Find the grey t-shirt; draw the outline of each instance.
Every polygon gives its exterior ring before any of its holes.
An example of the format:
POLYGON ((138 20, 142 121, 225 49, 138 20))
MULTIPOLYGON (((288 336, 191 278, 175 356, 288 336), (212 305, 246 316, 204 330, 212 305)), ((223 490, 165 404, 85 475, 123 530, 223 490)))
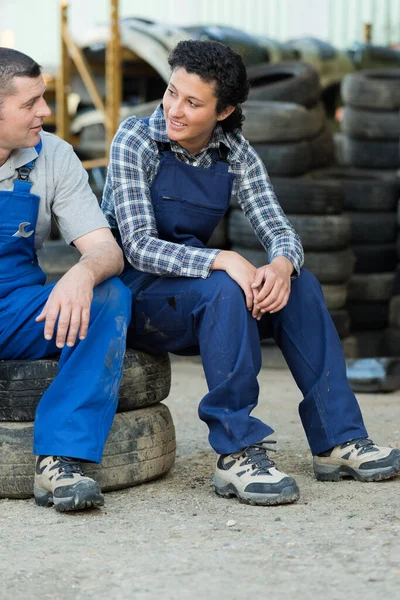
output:
MULTIPOLYGON (((35 233, 35 248, 39 249, 50 232, 51 220, 51 214, 55 218, 61 233, 68 244, 79 237, 97 229, 109 226, 88 183, 88 176, 81 163, 70 145, 61 139, 46 132, 41 132, 42 148, 29 178, 32 182, 31 193, 38 195, 40 199, 38 218, 35 233)), ((22 166, 38 156, 34 148, 26 148, 13 151, 5 164, 0 167, 0 191, 12 191, 13 183, 18 174, 16 169, 22 166)))

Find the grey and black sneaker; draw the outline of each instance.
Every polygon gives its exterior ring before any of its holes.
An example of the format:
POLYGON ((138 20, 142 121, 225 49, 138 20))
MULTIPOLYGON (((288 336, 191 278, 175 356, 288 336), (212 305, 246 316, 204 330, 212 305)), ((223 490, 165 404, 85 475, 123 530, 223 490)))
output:
POLYGON ((34 488, 35 503, 40 506, 49 506, 54 505, 55 509, 61 512, 77 510, 94 507, 104 506, 104 497, 97 482, 84 475, 79 460, 61 456, 37 456, 36 461, 34 488))
POLYGON ((387 447, 379 447, 371 440, 367 438, 358 438, 337 446, 325 452, 313 457, 313 467, 316 478, 321 481, 338 481, 344 477, 351 477, 362 482, 377 481, 394 477, 400 470, 400 450, 387 447))
POLYGON ((214 479, 215 490, 218 495, 229 498, 235 496, 243 502, 255 505, 275 505, 295 502, 299 497, 299 490, 294 479, 277 469, 274 462, 267 455, 267 445, 276 441, 262 441, 245 448, 239 452, 227 455, 222 455, 218 457, 214 479))

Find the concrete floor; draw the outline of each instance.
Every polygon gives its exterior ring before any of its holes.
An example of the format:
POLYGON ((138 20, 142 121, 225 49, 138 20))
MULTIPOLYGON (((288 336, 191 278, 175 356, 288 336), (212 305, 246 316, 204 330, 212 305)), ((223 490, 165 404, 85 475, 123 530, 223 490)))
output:
MULTIPOLYGON (((309 599, 340 600, 351 598, 391 600, 399 596, 400 584, 400 477, 387 482, 364 484, 358 482, 320 483, 313 478, 310 456, 297 412, 297 405, 301 398, 288 370, 263 369, 260 375, 261 395, 256 414, 275 427, 279 453, 273 456, 280 468, 296 478, 301 490, 301 500, 293 505, 261 508, 222 499, 215 495, 211 484, 215 455, 208 447, 206 426, 197 419, 197 403, 206 390, 201 364, 192 360, 173 360, 173 386, 167 402, 175 421, 178 447, 176 464, 172 472, 162 479, 128 490, 107 494, 105 509, 66 515, 36 507, 32 500, 0 500, 0 600, 76 600, 163 599, 238 600, 244 598, 309 599)), ((360 395, 359 399, 371 438, 382 444, 400 447, 400 392, 387 395, 360 395)))

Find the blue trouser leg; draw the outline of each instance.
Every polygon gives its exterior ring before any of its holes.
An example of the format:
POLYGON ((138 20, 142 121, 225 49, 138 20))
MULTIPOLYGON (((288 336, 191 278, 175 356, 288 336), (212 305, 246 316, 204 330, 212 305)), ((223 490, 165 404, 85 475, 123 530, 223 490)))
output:
POLYGON ((293 281, 289 301, 286 307, 271 317, 271 324, 260 322, 260 337, 270 335, 272 325, 272 335, 281 349, 293 376, 304 397, 299 406, 299 412, 313 455, 354 438, 367 436, 359 406, 347 380, 345 362, 341 343, 325 303, 320 285, 316 278, 306 270, 302 270, 300 277, 293 281), (268 332, 264 331, 267 324, 268 332))
MULTIPOLYGON (((309 272, 303 271, 300 277, 292 282, 292 291, 288 305, 276 315, 267 315, 259 322, 253 319, 246 307, 243 294, 238 285, 223 272, 213 272, 208 279, 160 278, 139 294, 135 303, 132 322, 128 332, 128 344, 150 352, 170 351, 180 354, 191 354, 196 346, 201 354, 209 391, 199 405, 199 417, 206 422, 210 430, 209 439, 215 451, 223 454, 236 451, 269 435, 274 430, 249 414, 257 404, 259 391, 257 377, 261 364, 261 352, 259 338, 275 337, 304 396, 300 412, 312 452, 317 453, 350 439, 367 435, 357 402, 347 383, 343 354, 337 334, 324 302, 319 284, 309 272)), ((123 279, 129 286, 129 272, 123 279)))
MULTIPOLYGON (((79 341, 72 347, 65 346, 61 352, 59 364, 59 373, 42 397, 36 412, 34 438, 34 453, 45 455, 64 455, 96 462, 100 462, 105 442, 116 410, 126 342, 126 332, 131 312, 131 293, 118 278, 112 278, 97 286, 94 290, 88 334, 85 340, 79 341)), ((0 359, 36 359, 60 353, 53 339, 47 342, 43 336, 44 324, 34 322, 54 286, 33 286, 19 290, 14 295, 18 303, 18 311, 13 315, 8 315, 8 322, 16 326, 7 341, 0 346, 0 359)), ((7 315, 3 313, 0 320, 7 319, 7 315)))

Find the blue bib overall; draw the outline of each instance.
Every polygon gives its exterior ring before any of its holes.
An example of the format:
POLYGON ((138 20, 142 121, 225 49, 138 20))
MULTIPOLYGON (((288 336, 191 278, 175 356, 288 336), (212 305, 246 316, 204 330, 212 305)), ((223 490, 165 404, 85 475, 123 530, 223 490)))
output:
MULTIPOLYGON (((42 397, 37 409, 35 424, 34 453, 44 455, 64 455, 99 462, 116 408, 125 346, 125 336, 131 308, 130 294, 117 277, 95 287, 89 331, 86 339, 62 350, 59 365, 59 374, 42 397)), ((30 172, 35 167, 33 161, 20 168, 12 191, 0 191, 0 359, 36 359, 60 353, 54 339, 47 341, 44 337, 44 323, 36 323, 35 318, 39 315, 55 284, 45 286, 46 275, 39 266, 34 245, 34 241, 40 198, 31 192, 30 172)), ((35 150, 41 152, 41 141, 35 150)))
MULTIPOLYGON (((367 436, 357 402, 348 384, 341 344, 325 304, 320 286, 315 277, 305 270, 293 281, 290 299, 286 307, 277 314, 264 316, 259 322, 252 318, 246 306, 243 291, 224 271, 213 271, 208 278, 162 277, 140 273, 129 267, 120 277, 136 296, 131 324, 128 330, 128 345, 153 353, 167 351, 182 355, 201 354, 209 391, 199 404, 199 416, 209 426, 209 441, 217 453, 224 454, 238 451, 272 433, 272 428, 250 415, 258 400, 259 391, 257 377, 261 364, 260 338, 274 337, 280 347, 304 397, 299 410, 312 452, 316 454, 350 439, 367 436)), ((169 147, 160 147, 160 165, 151 187, 151 197, 160 238, 176 243, 204 247, 229 206, 233 177, 228 171, 229 164, 214 152, 210 169, 199 168, 179 161, 169 147)))

